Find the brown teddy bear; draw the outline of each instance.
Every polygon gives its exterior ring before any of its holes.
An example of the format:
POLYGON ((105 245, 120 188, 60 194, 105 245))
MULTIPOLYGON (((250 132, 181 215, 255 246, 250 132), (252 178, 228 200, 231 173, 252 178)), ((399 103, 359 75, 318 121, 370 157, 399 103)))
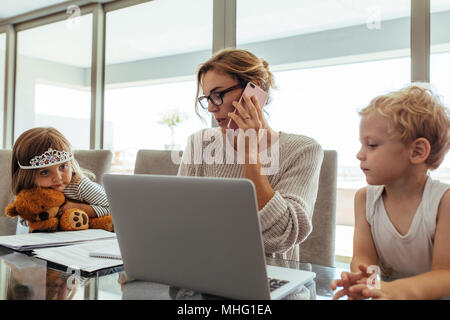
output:
POLYGON ((93 218, 89 218, 87 214, 83 211, 75 208, 66 210, 59 218, 57 215, 59 209, 65 202, 65 197, 63 193, 57 190, 42 188, 35 188, 20 191, 17 195, 14 203, 8 205, 5 210, 7 216, 14 217, 19 216, 27 222, 29 227, 30 232, 46 232, 59 230, 68 231, 91 229, 103 229, 109 231, 113 231, 113 223, 110 215, 93 218))

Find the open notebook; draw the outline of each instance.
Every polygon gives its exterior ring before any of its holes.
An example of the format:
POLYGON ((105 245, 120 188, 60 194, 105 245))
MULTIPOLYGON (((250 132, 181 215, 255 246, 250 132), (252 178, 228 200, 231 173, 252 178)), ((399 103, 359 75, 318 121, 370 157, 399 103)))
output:
POLYGON ((90 252, 89 255, 91 257, 114 259, 122 260, 120 249, 117 240, 113 242, 109 242, 107 246, 102 247, 90 252))

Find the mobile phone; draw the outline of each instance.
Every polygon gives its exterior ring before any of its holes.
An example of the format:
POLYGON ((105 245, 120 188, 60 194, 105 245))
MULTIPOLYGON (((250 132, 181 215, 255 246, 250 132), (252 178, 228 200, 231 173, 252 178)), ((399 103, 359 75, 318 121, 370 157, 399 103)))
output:
MULTIPOLYGON (((238 102, 244 107, 244 109, 248 111, 248 108, 243 98, 244 93, 247 97, 255 96, 261 108, 267 103, 268 97, 268 93, 261 88, 255 84, 251 82, 248 82, 238 102)), ((235 130, 239 128, 238 126, 233 119, 230 119, 230 120, 227 127, 231 129, 235 130)), ((235 108, 234 113, 235 113, 239 112, 235 108)))

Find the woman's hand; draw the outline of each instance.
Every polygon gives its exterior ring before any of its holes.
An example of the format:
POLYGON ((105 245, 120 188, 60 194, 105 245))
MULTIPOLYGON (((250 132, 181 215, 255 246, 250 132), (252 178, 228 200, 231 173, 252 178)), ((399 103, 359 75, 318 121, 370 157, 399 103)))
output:
POLYGON ((256 164, 260 162, 259 155, 260 151, 267 149, 278 139, 278 133, 269 128, 266 120, 263 115, 262 110, 259 104, 258 99, 254 96, 249 97, 244 94, 243 98, 247 106, 248 112, 238 101, 233 101, 233 106, 236 108, 237 112, 228 113, 228 116, 234 120, 238 126, 237 140, 237 144, 235 139, 235 145, 245 141, 245 164, 256 164), (248 133, 248 130, 252 130, 253 132, 248 133), (253 139, 250 138, 254 135, 253 139))
POLYGON ((268 129, 267 123, 262 113, 262 110, 256 97, 254 96, 249 97, 244 94, 243 97, 248 109, 248 111, 237 101, 233 101, 233 105, 238 112, 231 112, 227 115, 234 120, 240 129, 242 129, 245 131, 249 129, 253 129, 257 132, 261 129, 268 129))

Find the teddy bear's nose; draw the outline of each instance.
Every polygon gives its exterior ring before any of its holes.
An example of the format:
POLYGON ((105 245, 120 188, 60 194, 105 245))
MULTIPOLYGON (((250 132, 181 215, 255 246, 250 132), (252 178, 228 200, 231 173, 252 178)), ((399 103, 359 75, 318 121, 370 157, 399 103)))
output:
POLYGON ((46 220, 50 217, 49 216, 48 212, 44 212, 46 211, 42 212, 39 214, 40 221, 41 220, 46 220))

